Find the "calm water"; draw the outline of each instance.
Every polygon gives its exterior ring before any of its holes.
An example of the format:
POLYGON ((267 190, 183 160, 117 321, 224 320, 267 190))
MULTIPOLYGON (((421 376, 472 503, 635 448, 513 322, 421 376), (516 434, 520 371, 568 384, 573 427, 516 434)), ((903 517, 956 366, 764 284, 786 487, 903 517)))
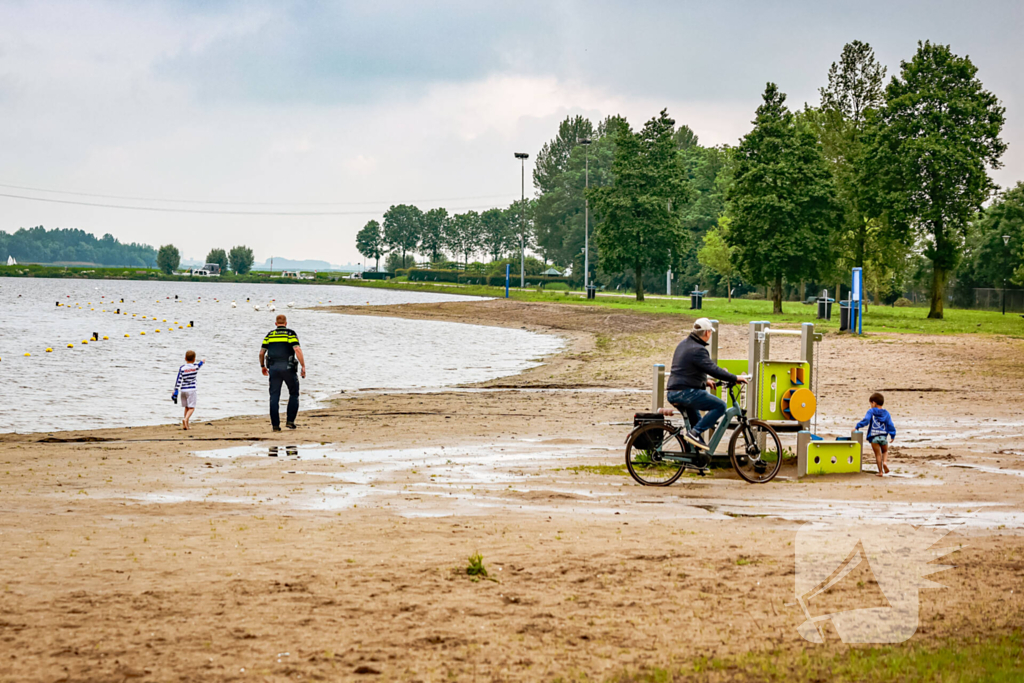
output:
POLYGON ((337 392, 369 388, 439 387, 511 375, 537 364, 539 358, 562 348, 559 338, 524 331, 451 323, 341 315, 302 308, 325 304, 374 305, 459 300, 467 297, 336 286, 190 282, 186 283, 0 278, 0 379, 0 432, 41 431, 170 423, 180 419, 181 409, 169 400, 176 374, 188 348, 207 360, 198 377, 199 402, 194 421, 267 412, 267 381, 259 371, 258 354, 263 336, 273 327, 276 313, 285 313, 299 336, 309 367, 302 385, 303 409, 337 392), (95 332, 109 340, 81 344, 95 332))

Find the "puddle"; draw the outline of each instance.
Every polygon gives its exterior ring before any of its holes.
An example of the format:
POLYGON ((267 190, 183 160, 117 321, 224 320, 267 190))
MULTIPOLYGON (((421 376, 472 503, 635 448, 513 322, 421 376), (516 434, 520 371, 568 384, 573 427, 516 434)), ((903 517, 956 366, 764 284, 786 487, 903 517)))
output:
POLYGON ((934 465, 944 467, 970 469, 988 473, 1010 475, 1024 477, 1024 470, 998 468, 996 467, 965 463, 949 463, 933 462, 934 465))
POLYGON ((839 501, 826 499, 801 502, 769 502, 705 501, 711 503, 707 509, 725 516, 746 517, 771 517, 802 522, 810 522, 841 518, 847 520, 860 520, 874 522, 896 522, 945 528, 958 528, 988 529, 1003 526, 1010 528, 1024 528, 1024 512, 1007 510, 1005 505, 997 503, 953 503, 854 501, 839 501))

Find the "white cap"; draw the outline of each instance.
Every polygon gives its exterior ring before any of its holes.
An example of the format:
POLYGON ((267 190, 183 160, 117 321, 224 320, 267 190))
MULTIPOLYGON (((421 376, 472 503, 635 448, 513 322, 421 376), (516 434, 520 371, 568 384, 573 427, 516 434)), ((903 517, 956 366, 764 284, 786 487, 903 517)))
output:
POLYGON ((712 322, 707 318, 699 318, 694 322, 693 327, 693 331, 699 331, 703 332, 712 330, 713 328, 712 322))

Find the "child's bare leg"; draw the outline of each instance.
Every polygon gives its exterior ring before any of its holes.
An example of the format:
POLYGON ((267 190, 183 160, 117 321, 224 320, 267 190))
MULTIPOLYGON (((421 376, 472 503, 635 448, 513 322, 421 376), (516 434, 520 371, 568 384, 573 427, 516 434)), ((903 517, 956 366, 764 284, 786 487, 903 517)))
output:
POLYGON ((888 448, 888 444, 881 444, 880 447, 882 455, 882 467, 887 475, 889 473, 889 469, 887 465, 888 448))
POLYGON ((873 443, 871 445, 875 456, 878 472, 876 476, 883 477, 886 471, 885 469, 881 447, 879 444, 873 443))
POLYGON ((185 410, 184 425, 184 429, 190 429, 190 423, 189 421, 191 416, 194 412, 195 408, 187 408, 185 410))

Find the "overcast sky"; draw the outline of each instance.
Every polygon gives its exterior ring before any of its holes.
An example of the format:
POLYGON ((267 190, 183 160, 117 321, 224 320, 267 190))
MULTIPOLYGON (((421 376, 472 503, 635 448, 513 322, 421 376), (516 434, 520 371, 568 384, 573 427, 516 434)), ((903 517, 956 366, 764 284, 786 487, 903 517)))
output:
POLYGON ((365 2, 357 3, 177 1, 63 2, 0 0, 0 185, 0 193, 74 201, 228 211, 347 212, 330 216, 265 216, 134 211, 0 197, 0 231, 34 226, 71 227, 152 244, 175 243, 186 257, 202 259, 211 247, 253 246, 258 263, 271 255, 358 263, 354 234, 394 202, 461 209, 503 206, 520 195, 520 170, 514 151, 536 152, 566 115, 625 115, 637 127, 665 106, 675 119, 692 127, 703 144, 735 143, 747 131, 766 81, 777 82, 793 108, 818 101, 817 91, 846 41, 868 41, 893 76, 921 38, 948 44, 978 65, 980 79, 1006 106, 1004 167, 993 174, 1003 187, 1024 179, 1024 1, 943 1, 557 2, 365 2), (219 204, 161 203, 15 189, 11 185, 100 195, 223 202, 219 204))

